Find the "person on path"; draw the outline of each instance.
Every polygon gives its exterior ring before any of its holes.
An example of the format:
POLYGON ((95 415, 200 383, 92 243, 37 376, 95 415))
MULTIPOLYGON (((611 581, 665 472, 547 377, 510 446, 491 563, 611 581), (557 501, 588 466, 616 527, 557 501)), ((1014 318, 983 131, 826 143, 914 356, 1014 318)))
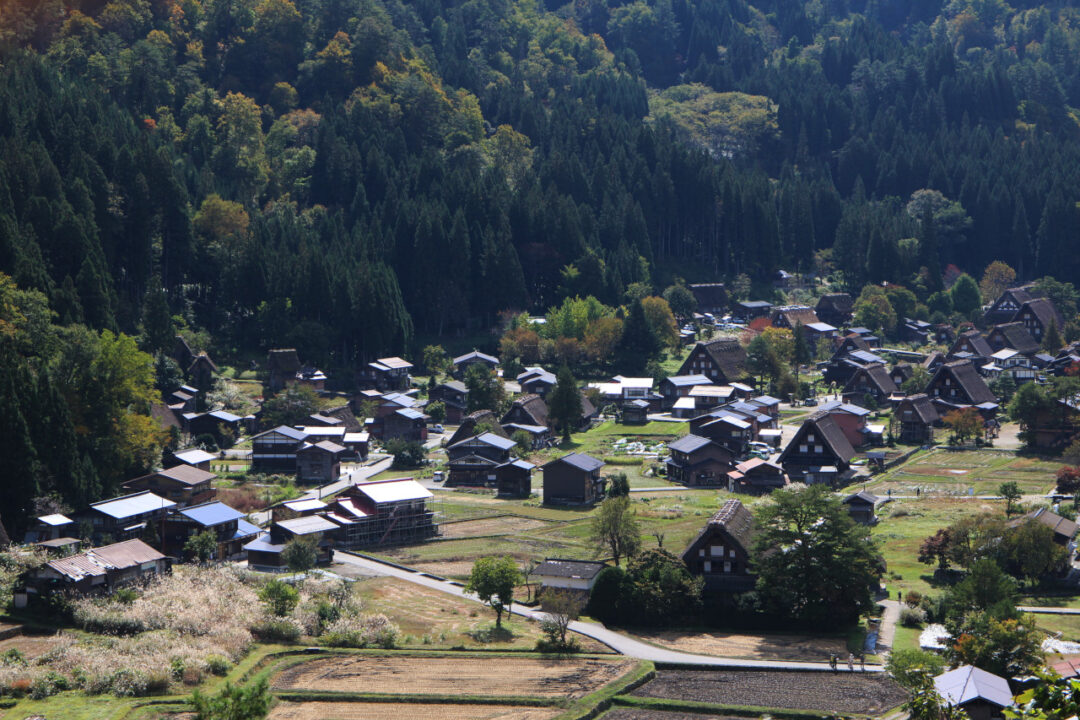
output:
POLYGON ((861 672, 865 672, 865 657, 862 652, 858 657, 861 672))
POLYGON ((847 663, 849 672, 853 672, 854 668, 853 666, 854 662, 854 657, 853 653, 849 652, 847 663))
POLYGON ((835 672, 837 669, 837 657, 835 654, 831 654, 829 663, 831 669, 835 672))

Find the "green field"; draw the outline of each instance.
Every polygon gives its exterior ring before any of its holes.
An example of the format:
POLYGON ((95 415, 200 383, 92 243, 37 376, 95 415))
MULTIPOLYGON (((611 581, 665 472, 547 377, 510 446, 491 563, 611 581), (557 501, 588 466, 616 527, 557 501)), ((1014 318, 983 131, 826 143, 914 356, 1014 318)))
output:
POLYGON ((884 494, 891 490, 894 495, 915 495, 917 490, 926 494, 956 496, 968 495, 973 489, 975 495, 995 495, 1003 482, 1016 481, 1025 494, 1044 494, 1055 486, 1054 476, 1061 463, 1029 457, 1021 457, 1013 453, 994 450, 952 451, 945 449, 936 449, 916 456, 910 461, 875 478, 869 487, 875 493, 884 494))

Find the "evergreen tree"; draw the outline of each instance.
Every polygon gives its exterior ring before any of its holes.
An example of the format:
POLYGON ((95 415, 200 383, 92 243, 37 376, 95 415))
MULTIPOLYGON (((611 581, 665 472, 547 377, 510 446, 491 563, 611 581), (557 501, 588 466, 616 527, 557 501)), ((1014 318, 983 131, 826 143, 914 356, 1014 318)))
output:
POLYGON ((582 416, 582 406, 581 395, 575 379, 568 366, 564 364, 560 368, 557 374, 557 381, 548 396, 548 404, 549 418, 556 430, 561 433, 568 439, 572 429, 579 423, 582 416))
POLYGON ((644 373, 649 360, 657 356, 660 348, 657 339, 650 330, 641 302, 635 302, 630 305, 629 312, 624 322, 622 335, 616 348, 616 362, 623 372, 629 375, 640 375, 644 373))

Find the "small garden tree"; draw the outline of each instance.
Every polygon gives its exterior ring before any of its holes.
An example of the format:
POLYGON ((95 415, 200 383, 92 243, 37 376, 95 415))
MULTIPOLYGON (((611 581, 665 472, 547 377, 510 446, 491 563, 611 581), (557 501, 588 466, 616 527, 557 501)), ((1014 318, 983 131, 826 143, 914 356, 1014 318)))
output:
POLYGON ((512 556, 479 558, 474 564, 464 591, 477 595, 481 601, 491 606, 496 613, 496 627, 500 628, 503 611, 510 613, 513 597, 514 588, 521 580, 521 574, 512 556))
POLYGON ((952 432, 958 444, 963 444, 967 438, 977 437, 983 428, 983 420, 977 409, 969 407, 950 411, 944 418, 944 423, 952 432))
POLYGON ((295 588, 279 579, 274 578, 267 581, 265 585, 259 591, 259 599, 265 603, 274 615, 281 617, 287 616, 296 606, 299 601, 299 593, 295 588))
POLYGON ((440 401, 433 401, 426 406, 424 412, 436 423, 442 424, 446 418, 446 408, 444 403, 440 401))
POLYGON ((308 536, 298 536, 288 542, 282 552, 282 559, 290 570, 295 573, 301 573, 306 572, 314 567, 317 561, 318 547, 315 539, 308 536))
POLYGON ((184 546, 184 552, 199 562, 206 562, 211 560, 218 546, 216 534, 211 530, 206 530, 189 537, 184 546))
POLYGON ((1015 504, 1022 496, 1021 490, 1017 482, 1013 481, 1009 481, 1001 484, 998 489, 999 493, 1006 501, 1006 517, 1011 516, 1015 504))
POLYGON ((585 600, 581 593, 561 588, 548 588, 541 594, 541 607, 547 616, 541 621, 541 628, 547 637, 545 642, 540 645, 540 649, 561 652, 573 651, 577 649, 577 644, 573 639, 567 640, 569 625, 580 616, 585 600))
POLYGON ((605 498, 592 520, 590 537, 600 552, 610 552, 617 567, 621 558, 632 556, 639 550, 641 542, 637 519, 628 496, 605 498))

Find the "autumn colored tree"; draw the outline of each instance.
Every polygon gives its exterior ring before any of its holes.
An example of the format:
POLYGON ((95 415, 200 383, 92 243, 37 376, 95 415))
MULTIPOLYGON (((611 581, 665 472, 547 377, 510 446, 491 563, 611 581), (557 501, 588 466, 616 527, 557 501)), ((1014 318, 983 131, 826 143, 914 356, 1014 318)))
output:
POLYGON ((645 315, 646 322, 650 332, 656 339, 658 345, 662 347, 677 347, 679 339, 678 329, 674 315, 667 301, 659 297, 646 297, 640 302, 645 315))
POLYGON ((986 267, 979 285, 980 292, 984 300, 991 302, 995 301, 1005 290, 1012 286, 1016 278, 1016 273, 1014 269, 1004 262, 996 260, 986 267))
POLYGON ((951 544, 951 536, 948 528, 939 528, 935 534, 926 538, 920 546, 918 557, 919 561, 928 565, 937 562, 938 570, 947 570, 949 566, 949 552, 951 544))
POLYGON ((963 444, 966 439, 976 437, 983 431, 984 422, 977 409, 969 407, 951 411, 944 416, 943 423, 951 430, 959 445, 963 444))

